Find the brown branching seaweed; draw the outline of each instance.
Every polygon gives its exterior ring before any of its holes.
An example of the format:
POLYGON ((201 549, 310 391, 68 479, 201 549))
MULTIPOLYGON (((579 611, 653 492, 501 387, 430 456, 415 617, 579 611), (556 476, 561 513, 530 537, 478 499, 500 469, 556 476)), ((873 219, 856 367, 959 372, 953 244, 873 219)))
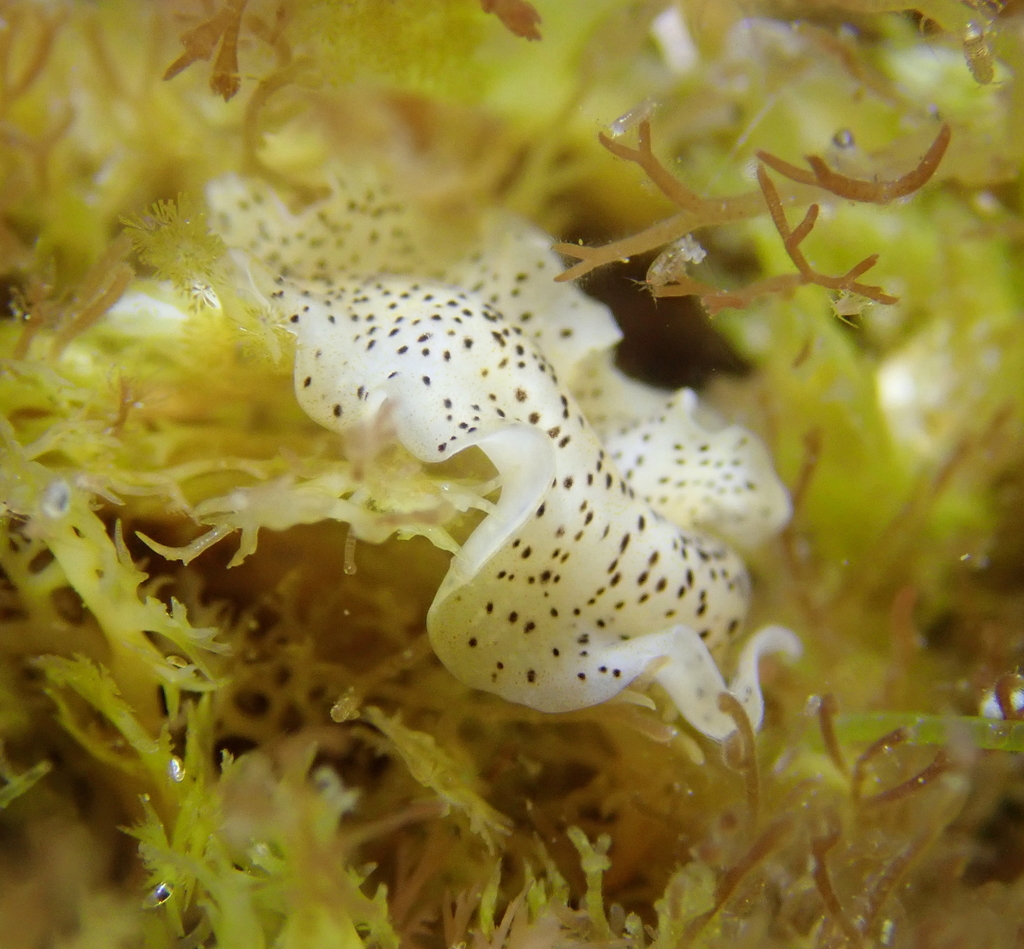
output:
MULTIPOLYGON (((595 248, 559 242, 553 249, 578 261, 555 279, 563 281, 579 278, 596 268, 669 243, 699 227, 732 223, 762 214, 765 204, 797 273, 772 276, 733 291, 725 291, 692 278, 678 267, 665 277, 660 274, 649 275, 648 285, 656 297, 696 296, 712 316, 726 308, 743 309, 760 296, 789 293, 803 285, 816 285, 836 292, 855 294, 882 304, 895 304, 899 299, 875 285, 864 284, 858 279, 877 263, 878 254, 869 255, 844 274, 832 277, 814 270, 799 247, 812 231, 821 209, 812 202, 798 225, 791 229, 786 219, 782 196, 761 165, 757 172, 761 202, 756 191, 723 199, 704 199, 677 180, 653 154, 649 120, 639 123, 637 148, 629 147, 601 133, 598 141, 613 155, 636 164, 668 199, 679 207, 682 212, 633 236, 595 248)), ((800 186, 822 188, 837 196, 856 201, 883 204, 915 192, 933 176, 949 144, 952 129, 945 123, 931 146, 916 167, 895 181, 881 182, 849 178, 830 169, 821 158, 809 155, 810 173, 763 151, 756 152, 760 161, 800 186)))
POLYGON ((874 742, 860 755, 855 763, 851 778, 851 793, 854 801, 861 801, 861 792, 867 769, 875 758, 890 751, 895 747, 908 741, 911 736, 909 730, 905 728, 899 728, 882 736, 874 742))
POLYGON ((41 77, 51 55, 56 37, 67 17, 66 13, 59 10, 50 14, 43 5, 35 4, 4 5, 3 12, 4 27, 0 32, 0 116, 6 115, 11 105, 27 93, 41 77), (18 38, 30 33, 31 48, 26 56, 20 51, 15 49, 18 38))
POLYGON ((758 297, 770 294, 788 294, 800 286, 814 284, 839 292, 854 293, 887 305, 897 302, 897 298, 888 294, 880 287, 861 283, 856 279, 873 267, 879 258, 877 254, 865 258, 843 275, 834 277, 819 273, 813 269, 800 249, 800 245, 812 231, 820 210, 818 204, 811 204, 800 223, 791 230, 786 219, 779 193, 763 168, 759 168, 756 175, 773 222, 783 241, 787 254, 798 270, 797 274, 779 275, 755 282, 735 291, 724 291, 709 286, 684 275, 676 275, 674 283, 654 288, 655 296, 668 297, 697 295, 712 317, 725 308, 743 309, 758 297))
POLYGON ((906 174, 892 181, 872 181, 850 178, 834 171, 819 156, 804 156, 811 168, 810 172, 793 165, 767 152, 759 150, 756 154, 759 160, 776 172, 796 182, 822 188, 839 197, 863 203, 887 204, 896 199, 908 196, 918 190, 933 176, 949 145, 952 133, 949 124, 943 124, 934 141, 916 167, 906 174))
POLYGON ((106 432, 120 438, 123 433, 124 427, 132 410, 141 406, 138 391, 132 381, 122 375, 118 381, 118 390, 117 411, 106 432))
POLYGON ((904 848, 893 858, 868 892, 868 906, 864 916, 863 932, 869 933, 873 931, 886 904, 906 875, 915 861, 921 854, 930 841, 930 836, 926 834, 920 837, 904 848))
POLYGON ((516 36, 530 40, 541 40, 541 34, 538 28, 541 21, 541 17, 537 10, 526 0, 480 0, 481 9, 486 13, 493 13, 509 31, 516 36))
POLYGON ((744 309, 759 297, 771 294, 787 294, 807 282, 798 274, 785 274, 759 281, 737 291, 722 291, 683 275, 674 283, 658 289, 654 294, 660 297, 697 296, 712 317, 725 309, 744 309))
POLYGON ((890 102, 905 110, 915 107, 886 76, 873 65, 864 61, 858 54, 856 45, 851 36, 844 36, 841 32, 836 33, 811 21, 802 21, 793 24, 793 32, 813 44, 815 48, 836 61, 852 80, 882 101, 890 102))
POLYGON ((396 858, 395 883, 389 905, 391 918, 401 940, 401 947, 416 946, 418 938, 429 932, 432 923, 438 914, 436 907, 425 904, 422 897, 427 884, 444 868, 445 843, 442 823, 434 822, 431 827, 415 862, 411 858, 409 841, 405 838, 399 845, 396 858))
POLYGON ((51 155, 58 144, 67 134, 75 118, 74 110, 66 103, 51 122, 49 128, 37 135, 28 135, 21 129, 9 123, 0 123, 0 143, 21 151, 26 156, 37 187, 44 194, 49 188, 49 168, 51 155))
POLYGON ((910 583, 898 590, 893 598, 889 613, 889 622, 891 633, 892 662, 886 681, 886 691, 895 701, 905 688, 908 679, 911 661, 918 647, 918 631, 914 621, 914 611, 918 602, 918 589, 910 583))
POLYGON ((790 490, 793 515, 780 537, 783 555, 791 576, 797 581, 794 585, 797 598, 806 616, 816 625, 821 619, 821 610, 810 593, 814 585, 808 582, 811 566, 800 552, 800 535, 797 525, 820 460, 824 439, 822 427, 816 426, 803 434, 803 451, 800 468, 790 490))
POLYGON ((272 21, 268 21, 255 14, 246 19, 246 28, 255 36, 262 40, 273 49, 279 65, 284 65, 292 60, 292 50, 286 31, 293 9, 288 4, 280 3, 277 7, 272 21))
POLYGON ((835 717, 838 711, 838 703, 833 693, 827 693, 817 698, 817 709, 819 726, 826 751, 838 770, 845 775, 849 775, 849 770, 835 731, 835 717))
POLYGON ((449 890, 445 892, 442 902, 441 914, 442 930, 446 946, 454 946, 465 941, 470 920, 479 901, 483 886, 481 882, 476 882, 469 888, 453 896, 449 890))
POLYGON ((325 196, 323 192, 315 188, 298 185, 280 172, 270 167, 262 160, 260 152, 264 134, 261 118, 269 102, 275 95, 296 83, 311 64, 310 59, 302 57, 292 58, 290 47, 283 39, 275 39, 273 44, 278 60, 278 67, 261 79, 246 103, 242 129, 242 142, 246 165, 249 170, 282 187, 292 190, 300 201, 309 203, 325 196))
POLYGON ((24 288, 15 291, 11 307, 13 315, 22 322, 21 331, 12 351, 12 358, 17 359, 25 358, 37 333, 45 327, 53 324, 57 317, 58 303, 53 297, 52 277, 50 275, 30 274, 24 288))
POLYGON ((876 806, 890 803, 900 800, 932 783, 940 776, 953 768, 952 762, 948 753, 941 749, 931 763, 911 778, 893 787, 867 798, 861 797, 860 801, 863 806, 876 806))
MULTIPOLYGON (((3 188, 0 198, 0 263, 0 271, 6 274, 32 271, 32 244, 8 216, 9 206, 23 201, 29 192, 46 194, 50 190, 51 158, 58 144, 64 141, 73 123, 75 113, 68 98, 53 101, 42 126, 24 120, 32 113, 23 111, 26 98, 36 93, 51 63, 56 40, 69 16, 69 11, 59 6, 51 10, 39 3, 0 3, 0 169, 3 188)), ((20 304, 39 294, 39 279, 28 275, 26 283, 36 282, 36 286, 16 291, 20 311, 27 312, 20 304)))
POLYGON ((895 802, 927 786, 954 767, 951 757, 944 749, 940 749, 931 763, 912 777, 892 787, 868 797, 863 797, 862 790, 866 769, 875 758, 908 741, 911 736, 908 729, 900 728, 883 736, 869 746, 857 760, 851 780, 851 792, 855 801, 865 807, 873 807, 895 802))
POLYGON ((821 454, 824 439, 824 435, 821 427, 817 426, 804 433, 802 441, 804 450, 799 471, 790 489, 791 501, 795 515, 802 507, 814 477, 821 454))
POLYGON ((644 119, 638 126, 638 147, 634 149, 618 143, 602 132, 598 137, 600 143, 615 156, 633 162, 639 166, 666 197, 681 208, 699 214, 705 214, 711 209, 707 206, 713 203, 701 198, 687 188, 672 175, 653 154, 651 143, 650 122, 644 119))
POLYGON ((863 942, 862 935, 842 905, 837 894, 828 868, 827 859, 828 854, 841 839, 841 831, 833 820, 833 824, 823 836, 814 836, 811 841, 811 850, 813 861, 812 876, 816 887, 830 917, 840 928, 851 946, 860 946, 863 942))
POLYGON ((72 339, 96 323, 124 293, 135 274, 134 269, 126 260, 132 248, 132 242, 126 234, 121 234, 84 276, 71 299, 54 298, 52 283, 35 276, 30 278, 25 291, 16 302, 16 311, 23 324, 21 333, 13 351, 14 358, 23 358, 27 355, 33 339, 42 329, 52 329, 54 333, 51 343, 50 358, 57 358, 72 339))
POLYGON ((757 176, 774 224, 783 240, 787 254, 799 271, 799 284, 814 284, 833 290, 855 293, 884 304, 895 304, 899 299, 887 293, 879 287, 860 283, 857 279, 877 263, 878 255, 874 254, 862 260, 841 277, 831 277, 819 273, 812 268, 800 250, 800 245, 810 233, 817 219, 820 209, 817 204, 811 204, 800 223, 793 230, 789 228, 778 192, 763 167, 758 167, 757 176))
POLYGON ((689 945, 716 915, 721 911, 744 878, 767 857, 780 846, 793 827, 797 817, 792 813, 783 813, 762 832, 737 863, 727 870, 720 880, 715 892, 715 903, 711 910, 695 918, 687 928, 683 945, 689 945))
POLYGON ((72 339, 96 323, 124 293, 135 274, 134 269, 126 260, 132 248, 132 242, 128 234, 121 234, 86 274, 72 300, 59 318, 52 344, 51 353, 55 359, 72 339))
POLYGON ((719 709, 730 716, 736 724, 736 730, 727 740, 724 747, 725 758, 729 765, 743 774, 745 783, 748 811, 748 819, 751 831, 755 830, 759 824, 760 810, 760 778, 757 757, 756 740, 751 723, 741 703, 730 693, 722 692, 718 700, 719 709))
POLYGON ((208 61, 216 49, 217 53, 210 79, 210 89, 228 101, 239 91, 241 83, 239 72, 237 49, 243 13, 248 0, 227 0, 224 6, 212 16, 182 34, 180 40, 185 50, 167 69, 163 77, 165 81, 171 79, 197 61, 208 61))
POLYGON ((554 245, 555 251, 581 261, 555 277, 557 281, 574 280, 601 266, 659 247, 688 233, 698 227, 731 223, 756 217, 763 213, 763 202, 757 191, 727 198, 703 199, 688 189, 669 172, 654 155, 651 146, 650 123, 645 120, 638 125, 638 147, 634 149, 614 141, 602 133, 599 137, 601 144, 616 156, 637 164, 666 196, 681 208, 682 212, 632 236, 597 247, 560 243, 554 245))

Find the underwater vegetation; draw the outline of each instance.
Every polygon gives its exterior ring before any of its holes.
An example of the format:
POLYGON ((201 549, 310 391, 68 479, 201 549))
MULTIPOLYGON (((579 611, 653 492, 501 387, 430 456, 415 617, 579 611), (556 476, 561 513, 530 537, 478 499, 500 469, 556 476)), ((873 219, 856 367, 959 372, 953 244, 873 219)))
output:
POLYGON ((587 0, 0 0, 0 947, 671 949, 678 947, 1018 947, 1024 937, 1024 315, 1022 175, 1024 164, 1024 7, 1015 0, 587 0), (410 365, 416 393, 374 403, 368 372, 389 378, 410 365), (573 608, 593 622, 593 641, 578 641, 573 608), (685 631, 655 640, 654 614, 685 631), (393 365, 380 338, 411 351, 393 365))

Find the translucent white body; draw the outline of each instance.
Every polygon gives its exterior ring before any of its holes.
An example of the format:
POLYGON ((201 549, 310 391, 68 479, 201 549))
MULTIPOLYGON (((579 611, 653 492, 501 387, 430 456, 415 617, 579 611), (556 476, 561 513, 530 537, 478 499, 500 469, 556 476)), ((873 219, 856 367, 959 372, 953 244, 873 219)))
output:
POLYGON ((694 726, 716 739, 731 733, 735 722, 718 709, 718 693, 728 689, 740 700, 756 728, 763 714, 756 660, 765 650, 799 651, 790 631, 770 626, 752 637, 741 654, 735 680, 727 687, 711 655, 741 630, 750 584, 739 556, 707 531, 719 531, 754 544, 786 521, 790 503, 759 440, 738 426, 710 428, 698 422, 696 396, 685 389, 669 400, 620 376, 605 356, 620 335, 607 309, 551 279, 559 268, 541 233, 508 215, 495 214, 485 224, 478 253, 431 268, 415 214, 385 193, 342 185, 330 202, 293 217, 264 187, 231 178, 212 184, 209 196, 222 237, 277 272, 266 294, 297 337, 294 385, 301 407, 319 424, 342 433, 386 410, 400 444, 423 462, 441 461, 474 445, 485 453, 500 474, 500 500, 454 558, 426 618, 431 642, 442 663, 463 682, 543 711, 567 711, 606 701, 649 669, 694 726), (573 392, 605 428, 603 444, 573 392))

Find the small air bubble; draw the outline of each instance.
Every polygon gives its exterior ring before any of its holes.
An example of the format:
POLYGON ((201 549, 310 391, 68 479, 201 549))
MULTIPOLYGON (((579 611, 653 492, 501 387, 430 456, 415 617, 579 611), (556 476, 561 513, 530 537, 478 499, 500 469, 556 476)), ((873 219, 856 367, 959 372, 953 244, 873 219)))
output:
POLYGON ((154 908, 163 904, 173 895, 173 886, 165 882, 161 882, 150 891, 145 900, 146 907, 150 908, 154 908))
POLYGON ((854 147, 855 143, 854 135, 851 130, 845 128, 837 131, 833 137, 832 141, 836 148, 847 149, 854 147))
POLYGON ((176 756, 172 756, 169 761, 168 766, 168 775, 173 782, 180 783, 185 778, 185 769, 182 760, 176 756))
POLYGON ((57 479, 49 484, 44 491, 40 505, 40 510, 44 516, 55 519, 62 517, 70 510, 71 496, 70 485, 63 479, 57 479))

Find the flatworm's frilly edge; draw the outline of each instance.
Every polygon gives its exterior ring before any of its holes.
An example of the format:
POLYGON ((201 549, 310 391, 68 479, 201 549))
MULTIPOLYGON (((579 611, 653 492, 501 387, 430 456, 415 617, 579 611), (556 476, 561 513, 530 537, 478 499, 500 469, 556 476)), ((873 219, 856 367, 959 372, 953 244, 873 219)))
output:
POLYGON ((431 259, 423 219, 381 186, 337 182, 331 198, 294 215, 260 182, 230 176, 212 182, 207 193, 214 223, 257 295, 296 334, 295 391, 305 413, 327 428, 343 433, 385 412, 400 444, 422 462, 438 462, 475 445, 499 472, 500 498, 456 554, 427 615, 428 636, 439 659, 462 682, 549 713, 578 709, 611 699, 645 671, 664 687, 689 723, 718 740, 735 730, 735 720, 718 709, 719 694, 727 690, 739 700, 756 729, 764 715, 757 660, 765 651, 799 654, 799 642, 790 630, 770 625, 751 636, 740 653, 735 678, 727 686, 713 658, 742 628, 750 582, 740 557, 713 533, 741 545, 757 543, 784 525, 791 513, 788 497, 760 440, 741 427, 706 424, 694 393, 685 389, 670 398, 623 376, 613 367, 611 352, 621 335, 607 308, 553 277, 562 269, 546 235, 505 212, 490 212, 472 255, 439 263, 431 259))

